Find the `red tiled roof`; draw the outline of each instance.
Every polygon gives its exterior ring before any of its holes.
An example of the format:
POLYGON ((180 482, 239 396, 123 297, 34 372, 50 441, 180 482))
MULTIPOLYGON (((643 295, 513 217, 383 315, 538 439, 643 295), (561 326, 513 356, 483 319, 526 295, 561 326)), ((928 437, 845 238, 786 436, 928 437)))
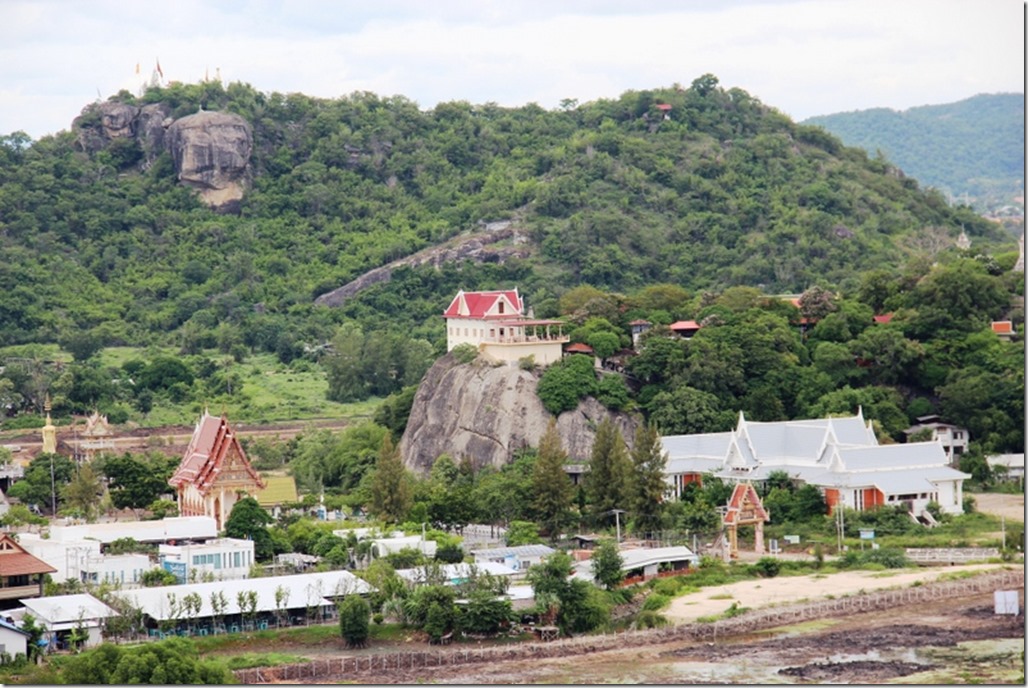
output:
POLYGON ((583 343, 577 342, 569 345, 565 350, 568 353, 593 353, 593 349, 589 346, 583 343))
POLYGON ((242 458, 243 467, 252 479, 258 489, 262 489, 264 484, 259 475, 251 466, 239 441, 229 426, 226 418, 212 416, 205 412, 196 428, 181 462, 173 475, 169 480, 169 485, 176 487, 191 482, 203 493, 213 483, 221 469, 230 450, 234 448, 236 454, 242 458))
POLYGON ((651 324, 648 320, 638 319, 630 322, 630 326, 636 326, 649 325, 651 324))
POLYGON ((991 326, 992 330, 997 334, 1012 334, 1014 333, 1012 321, 992 321, 991 326))
POLYGON ((56 569, 45 562, 33 556, 27 552, 8 533, 3 533, 0 537, 0 577, 6 577, 35 574, 55 573, 56 569))
POLYGON ((890 323, 895 314, 891 312, 885 314, 872 316, 875 323, 884 324, 890 323))
POLYGON ((697 330, 701 328, 700 324, 693 320, 689 320, 685 321, 678 321, 669 326, 672 331, 689 330, 697 330))
POLYGON ((655 107, 660 110, 665 111, 669 111, 673 108, 671 104, 666 104, 662 103, 660 104, 656 104, 655 107))
POLYGON ((523 312, 524 304, 516 288, 512 290, 479 292, 459 292, 445 311, 443 315, 444 318, 459 318, 482 319, 489 317, 509 317, 523 312), (515 312, 494 313, 487 315, 502 298, 515 312))

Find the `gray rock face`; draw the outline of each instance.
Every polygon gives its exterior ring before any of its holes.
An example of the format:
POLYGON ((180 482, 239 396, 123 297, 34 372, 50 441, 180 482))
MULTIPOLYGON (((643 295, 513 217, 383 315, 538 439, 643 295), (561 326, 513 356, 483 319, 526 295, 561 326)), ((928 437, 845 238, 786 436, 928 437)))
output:
POLYGON ((83 150, 92 154, 104 149, 116 138, 128 138, 135 135, 135 123, 138 110, 135 106, 114 102, 104 102, 90 105, 83 109, 82 113, 73 123, 77 136, 78 145, 83 150))
POLYGON ((221 211, 231 211, 237 208, 249 183, 249 161, 253 146, 252 131, 246 120, 237 115, 218 112, 200 112, 174 121, 166 132, 166 145, 173 158, 180 182, 197 190, 206 204, 221 211))
MULTIPOLYGON (((470 364, 461 364, 450 353, 433 365, 422 382, 415 397, 407 427, 399 447, 406 466, 416 473, 427 474, 440 454, 446 453, 458 460, 465 456, 470 457, 477 469, 489 465, 499 468, 511 461, 517 450, 527 446, 537 446, 551 418, 536 394, 537 375, 513 366, 494 366, 479 359, 470 364)), ((558 429, 565 449, 572 460, 585 461, 589 460, 597 424, 605 417, 612 416, 630 447, 639 420, 627 414, 611 413, 593 399, 587 399, 574 411, 563 413, 558 419, 558 429)))
POLYGON ((166 128, 171 122, 165 122, 169 117, 171 110, 169 106, 163 103, 152 103, 141 107, 137 116, 135 131, 147 163, 152 163, 157 156, 165 150, 164 145, 166 128))

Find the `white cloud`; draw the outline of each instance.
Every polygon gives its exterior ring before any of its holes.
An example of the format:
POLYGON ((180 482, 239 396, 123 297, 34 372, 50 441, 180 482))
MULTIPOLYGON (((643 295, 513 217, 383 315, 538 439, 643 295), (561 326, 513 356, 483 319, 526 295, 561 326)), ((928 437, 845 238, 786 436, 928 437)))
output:
POLYGON ((100 92, 103 98, 137 82, 133 71, 138 61, 146 77, 158 56, 167 77, 193 83, 219 68, 224 81, 245 81, 262 91, 300 92, 329 99, 357 90, 406 96, 426 107, 448 100, 554 107, 564 96, 587 100, 618 97, 622 91, 689 83, 704 73, 714 73, 725 87, 739 87, 797 119, 817 114, 882 106, 897 108, 953 101, 982 92, 1024 91, 1024 6, 1007 0, 798 0, 668 1, 639 8, 620 2, 455 1, 431 3, 409 0, 358 2, 239 0, 232 2, 137 3, 6 0, 0 8, 0 134, 22 129, 33 136, 68 128, 73 117, 100 92))

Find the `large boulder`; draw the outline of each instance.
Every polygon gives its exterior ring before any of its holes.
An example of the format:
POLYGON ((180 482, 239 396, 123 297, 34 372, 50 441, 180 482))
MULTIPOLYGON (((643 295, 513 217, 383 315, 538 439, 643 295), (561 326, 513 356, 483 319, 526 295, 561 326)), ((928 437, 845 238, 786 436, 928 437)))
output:
POLYGON ((172 122, 170 116, 171 110, 170 106, 164 103, 151 103, 141 107, 137 116, 135 131, 146 162, 150 163, 165 150, 165 132, 172 122))
POLYGON ((82 150, 92 154, 105 149, 116 139, 126 139, 135 136, 135 124, 139 109, 129 104, 108 101, 100 103, 94 103, 85 107, 73 123, 73 128, 76 132, 78 145, 82 150))
POLYGON ((250 157, 253 146, 251 127, 243 117, 228 113, 202 111, 173 121, 166 134, 166 145, 172 156, 179 181, 197 190, 202 200, 211 207, 221 211, 233 211, 237 209, 250 180, 250 157))
MULTIPOLYGON (((547 428, 551 416, 544 408, 536 393, 537 375, 514 366, 490 364, 481 358, 463 365, 451 353, 438 360, 429 370, 419 386, 399 449, 407 467, 416 473, 427 474, 438 457, 445 453, 457 459, 469 457, 477 469, 487 465, 499 468, 513 460, 517 451, 527 446, 536 446, 547 428)), ((628 414, 610 412, 592 398, 582 402, 576 410, 563 413, 557 419, 558 432, 571 461, 586 462, 590 456, 597 426, 604 417, 612 417, 630 447, 639 420, 628 414)))

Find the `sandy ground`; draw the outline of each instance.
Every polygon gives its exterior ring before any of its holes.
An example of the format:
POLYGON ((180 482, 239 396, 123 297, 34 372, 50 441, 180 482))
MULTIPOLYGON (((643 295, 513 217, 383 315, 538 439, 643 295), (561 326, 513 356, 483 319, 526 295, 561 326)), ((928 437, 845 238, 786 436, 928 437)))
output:
POLYGON ((979 511, 997 516, 1003 516, 1010 520, 1025 523, 1025 493, 1017 494, 983 493, 972 493, 979 511))
MULTIPOLYGON (((912 571, 860 571, 785 577, 740 582, 708 588, 674 599, 664 614, 672 623, 692 622, 701 617, 720 614, 737 602, 739 606, 753 609, 802 601, 813 601, 831 596, 840 597, 862 591, 868 592, 879 589, 907 587, 918 581, 927 583, 955 570, 949 566, 912 571)), ((978 565, 962 566, 959 570, 985 570, 1002 568, 1002 565, 978 565)))

